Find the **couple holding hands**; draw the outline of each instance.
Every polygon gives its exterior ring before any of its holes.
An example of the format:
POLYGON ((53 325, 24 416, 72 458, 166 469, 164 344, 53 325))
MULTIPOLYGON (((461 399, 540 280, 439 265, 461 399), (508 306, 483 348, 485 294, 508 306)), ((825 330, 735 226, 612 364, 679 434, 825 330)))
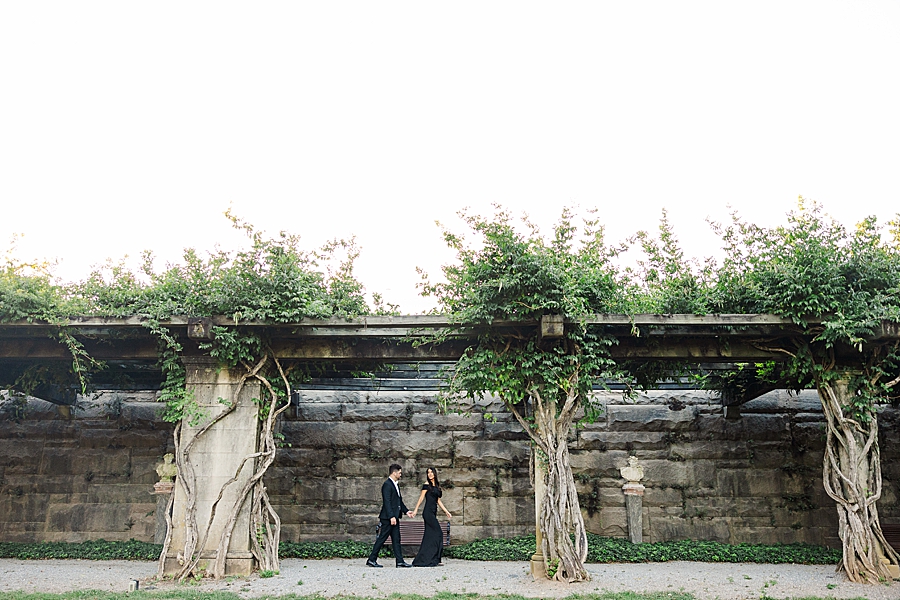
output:
POLYGON ((403 474, 400 464, 391 464, 389 468, 389 476, 382 486, 382 507, 379 516, 381 526, 371 554, 366 562, 366 566, 378 568, 384 566, 377 563, 378 554, 389 536, 392 540, 392 547, 397 567, 432 567, 440 565, 443 545, 443 533, 436 516, 438 505, 443 510, 448 519, 453 517, 440 500, 442 493, 435 468, 428 468, 426 472, 426 483, 422 486, 419 498, 414 510, 410 511, 403 502, 398 483, 403 474), (414 518, 423 500, 425 504, 422 514, 425 527, 420 549, 411 565, 403 559, 400 541, 399 522, 403 515, 414 518))

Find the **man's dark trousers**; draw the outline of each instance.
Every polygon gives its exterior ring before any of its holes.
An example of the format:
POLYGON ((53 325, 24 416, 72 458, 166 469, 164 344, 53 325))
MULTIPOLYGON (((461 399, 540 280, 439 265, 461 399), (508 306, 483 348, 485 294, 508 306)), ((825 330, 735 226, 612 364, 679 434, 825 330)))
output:
POLYGON ((368 559, 371 562, 376 562, 380 551, 389 535, 392 540, 392 549, 397 563, 403 562, 403 557, 400 543, 399 518, 396 525, 391 525, 390 519, 380 519, 380 530, 375 542, 373 550, 368 559))

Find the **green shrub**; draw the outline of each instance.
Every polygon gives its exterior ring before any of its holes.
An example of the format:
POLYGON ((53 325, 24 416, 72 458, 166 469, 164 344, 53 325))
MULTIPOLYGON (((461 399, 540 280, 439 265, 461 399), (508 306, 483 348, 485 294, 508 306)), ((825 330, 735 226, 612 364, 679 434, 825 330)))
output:
MULTIPOLYGON (((787 544, 775 545, 745 544, 731 545, 708 541, 681 541, 633 544, 623 538, 612 538, 588 534, 588 562, 601 563, 678 561, 819 564, 838 564, 842 557, 840 550, 805 544, 787 544)), ((29 559, 143 560, 157 560, 161 551, 160 545, 132 540, 125 542, 111 542, 97 540, 83 543, 0 543, 0 558, 29 559)), ((535 536, 531 535, 507 539, 484 539, 445 548, 444 556, 449 558, 486 561, 528 561, 535 552, 535 536)), ((336 558, 365 559, 372 549, 372 543, 355 541, 332 541, 328 542, 281 542, 279 554, 281 558, 321 559, 336 558)), ((392 557, 390 546, 384 546, 379 556, 392 557)))
POLYGON ((710 541, 698 541, 688 540, 639 544, 633 544, 627 540, 619 538, 610 538, 589 534, 588 562, 654 562, 673 561, 770 563, 823 564, 836 564, 841 561, 842 555, 840 550, 806 544, 780 544, 774 545, 752 544, 741 544, 733 545, 710 541))
MULTIPOLYGON (((349 541, 307 542, 288 542, 282 541, 279 546, 279 558, 319 559, 336 558, 367 558, 371 552, 373 544, 369 542, 349 541)), ((393 557, 389 544, 384 546, 379 554, 380 557, 393 557)))
POLYGON ((444 548, 443 554, 445 557, 469 560, 496 561, 522 561, 529 560, 535 554, 535 535, 505 539, 487 539, 477 540, 466 544, 444 548))
MULTIPOLYGON (((764 545, 754 544, 729 545, 716 542, 687 540, 681 541, 634 544, 622 538, 612 538, 588 534, 588 563, 688 561, 711 562, 793 563, 800 564, 837 564, 842 558, 840 550, 805 544, 764 545)), ((493 560, 529 560, 534 553, 536 538, 532 535, 508 539, 485 539, 445 549, 444 555, 451 558, 488 561, 493 560)))
POLYGON ((0 542, 0 558, 29 559, 74 559, 97 560, 157 560, 162 550, 161 545, 137 541, 133 539, 126 541, 106 541, 101 539, 79 543, 49 542, 31 544, 0 542))

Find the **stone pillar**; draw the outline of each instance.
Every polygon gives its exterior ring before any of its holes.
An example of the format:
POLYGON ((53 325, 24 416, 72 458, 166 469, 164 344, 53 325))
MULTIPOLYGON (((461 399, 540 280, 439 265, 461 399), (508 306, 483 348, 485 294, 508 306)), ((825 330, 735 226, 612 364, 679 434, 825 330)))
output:
MULTIPOLYGON (((249 460, 242 466, 238 480, 229 485, 217 507, 214 521, 209 523, 212 505, 226 481, 234 477, 244 458, 257 451, 259 430, 257 407, 252 399, 260 397, 260 384, 248 381, 243 388, 239 397, 234 397, 243 370, 220 369, 215 359, 191 357, 185 359, 187 392, 191 393, 205 415, 199 424, 190 425, 186 418, 182 423, 182 445, 187 444, 202 426, 227 408, 219 399, 236 404, 235 410, 207 431, 194 445, 186 459, 192 465, 196 479, 196 514, 200 541, 209 527, 209 534, 205 547, 200 550, 202 559, 197 566, 203 570, 213 560, 230 512, 235 503, 239 491, 252 475, 256 465, 256 460, 249 460)), ((226 560, 226 574, 249 575, 256 565, 250 549, 249 515, 252 498, 248 497, 242 506, 231 538, 226 560)), ((183 486, 175 485, 175 497, 173 509, 173 534, 165 565, 165 574, 177 573, 185 546, 187 500, 183 486)))
POLYGON ((155 532, 154 543, 159 544, 164 544, 167 531, 166 511, 171 495, 174 491, 174 479, 177 474, 177 469, 174 463, 174 455, 170 453, 164 454, 164 462, 157 465, 156 472, 160 476, 160 480, 154 486, 154 490, 152 494, 157 496, 156 521, 156 528, 155 532))
POLYGON ((643 524, 642 513, 642 499, 645 488, 639 481, 643 476, 643 468, 639 466, 637 457, 631 456, 628 460, 628 466, 620 468, 620 474, 628 481, 622 488, 625 495, 627 526, 630 541, 635 544, 642 543, 642 528, 643 524))
POLYGON ((542 534, 540 528, 540 520, 541 504, 545 491, 545 486, 546 468, 536 451, 533 449, 534 478, 535 482, 534 486, 535 490, 535 510, 536 552, 532 557, 530 563, 531 574, 535 580, 543 580, 547 579, 546 567, 542 550, 542 534))
POLYGON ((170 498, 175 486, 174 482, 164 482, 160 481, 155 484, 153 494, 157 496, 157 505, 155 514, 156 520, 156 526, 154 538, 154 544, 164 544, 167 531, 167 524, 165 512, 170 498))
POLYGON ((623 486, 625 497, 627 521, 628 532, 630 541, 635 544, 642 543, 642 498, 645 488, 642 484, 636 483, 628 483, 623 486))

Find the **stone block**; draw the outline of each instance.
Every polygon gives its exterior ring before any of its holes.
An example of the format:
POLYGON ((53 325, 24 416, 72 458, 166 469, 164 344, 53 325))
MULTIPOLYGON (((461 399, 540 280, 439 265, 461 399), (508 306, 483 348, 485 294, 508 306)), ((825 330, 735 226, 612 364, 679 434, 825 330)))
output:
POLYGON ((483 436, 485 440, 513 440, 527 442, 529 439, 528 435, 517 421, 511 422, 499 422, 493 423, 489 421, 485 421, 483 425, 483 436))
POLYGON ((765 499, 755 498, 737 498, 717 496, 707 494, 699 495, 691 495, 686 493, 683 508, 685 517, 690 518, 708 519, 709 518, 742 517, 750 518, 757 517, 771 519, 771 503, 765 499))
POLYGON ((821 410, 818 412, 802 412, 792 415, 792 423, 824 423, 825 419, 821 410))
POLYGON ((790 543, 785 541, 797 537, 797 532, 787 527, 773 527, 761 522, 759 526, 754 526, 747 524, 743 524, 740 526, 734 526, 732 530, 731 543, 777 544, 780 543, 790 543))
POLYGON ((366 403, 368 392, 352 390, 311 390, 297 389, 300 404, 323 403, 329 403, 343 405, 343 404, 366 403))
MULTIPOLYGON (((681 507, 683 499, 683 490, 671 488, 646 487, 643 498, 643 505, 646 507, 681 507)), ((624 506, 624 498, 622 502, 624 506)))
POLYGON ((649 530, 649 542, 680 540, 693 540, 716 541, 723 543, 729 543, 731 536, 728 524, 724 522, 699 519, 692 519, 668 516, 660 514, 655 514, 650 516, 651 526, 649 530))
POLYGON ((756 496, 762 497, 781 496, 784 492, 784 476, 776 471, 761 471, 722 469, 717 471, 715 488, 721 495, 731 495, 739 497, 756 496))
POLYGON ((467 415, 451 413, 447 414, 413 412, 410 423, 412 429, 416 431, 460 431, 479 432, 482 430, 483 420, 482 414, 474 413, 467 415))
POLYGON ((620 405, 618 406, 608 406, 607 411, 610 430, 619 431, 649 431, 653 432, 668 431, 687 431, 694 428, 695 412, 694 408, 686 408, 682 410, 671 410, 669 406, 639 405, 620 405))
POLYGON ((494 526, 499 525, 515 525, 530 520, 533 524, 535 511, 533 499, 509 497, 493 497, 481 498, 465 497, 463 503, 463 525, 470 525, 494 526))
MULTIPOLYGON (((50 529, 60 532, 81 532, 86 533, 125 532, 130 529, 129 522, 134 522, 135 506, 128 504, 99 504, 59 505, 48 506, 47 515, 47 522, 50 529)), ((145 512, 155 512, 155 503, 143 505, 145 512)))
MULTIPOLYGON (((462 517, 464 504, 465 488, 459 487, 458 488, 444 489, 443 488, 441 500, 445 507, 456 517, 462 517)), ((438 514, 442 514, 439 508, 438 514)))
POLYGON ((602 457, 603 453, 599 451, 572 451, 570 454, 570 465, 574 473, 580 473, 593 475, 598 470, 597 467, 602 457))
POLYGON ((44 522, 46 518, 49 502, 48 494, 18 494, 18 488, 5 488, 0 496, 0 522, 13 523, 30 521, 35 522, 44 522))
POLYGON ((346 422, 387 422, 402 423, 403 428, 407 428, 410 422, 409 420, 412 414, 412 405, 393 402, 376 402, 378 403, 354 404, 343 405, 343 411, 342 420, 346 422))
POLYGON ((376 477, 381 476, 386 477, 388 466, 384 461, 373 461, 372 459, 356 457, 351 456, 339 459, 334 464, 334 471, 335 475, 348 476, 357 476, 376 477))
POLYGON ((620 450, 628 452, 637 451, 662 450, 666 448, 667 432, 654 432, 632 431, 627 432, 613 431, 583 431, 579 432, 576 448, 580 450, 620 450))
POLYGON ((396 460, 402 458, 406 459, 413 458, 429 459, 434 458, 450 458, 453 454, 453 438, 450 432, 396 432, 391 435, 378 436, 373 430, 370 449, 373 454, 396 460))
POLYGON ((659 487, 683 487, 691 485, 694 480, 693 471, 693 467, 684 462, 676 462, 668 460, 641 460, 640 464, 644 467, 644 477, 640 482, 646 486, 659 487))
POLYGON ((293 487, 292 493, 296 498, 298 503, 316 506, 334 505, 344 502, 380 502, 380 489, 385 477, 379 478, 334 478, 336 480, 307 478, 293 487))
POLYGON ((299 448, 364 449, 369 448, 371 443, 369 425, 365 423, 327 422, 305 422, 292 421, 284 423, 282 432, 285 437, 285 442, 291 444, 293 448, 299 448))
POLYGON ((56 449, 46 448, 43 454, 41 465, 41 473, 51 476, 60 476, 84 474, 85 479, 89 481, 96 477, 124 477, 131 472, 130 457, 128 453, 123 451, 93 450, 83 450, 75 453, 65 449, 56 449))
POLYGON ((735 441, 774 441, 778 440, 791 441, 790 418, 786 415, 750 414, 735 420, 729 420, 721 416, 699 416, 696 422, 700 436, 714 436, 722 440, 735 441))
POLYGON ((821 403, 816 392, 809 390, 801 391, 799 395, 783 390, 776 390, 745 403, 742 407, 742 413, 766 413, 821 412, 821 403))
POLYGON ((435 400, 436 392, 424 390, 418 391, 384 390, 361 392, 364 401, 369 403, 382 402, 387 402, 418 405, 425 406, 435 406, 435 400))
POLYGON ((612 506, 604 507, 591 518, 591 531, 600 535, 610 537, 627 537, 627 514, 624 504, 621 506, 612 506))
POLYGON ((287 522, 304 525, 309 524, 327 524, 344 523, 346 519, 346 515, 344 511, 341 507, 329 506, 318 506, 312 507, 300 505, 274 505, 283 522, 287 522))
POLYGON ((463 430, 456 430, 452 431, 453 438, 455 442, 470 441, 479 441, 483 440, 483 431, 479 429, 471 431, 463 430))
POLYGON ((148 503, 156 503, 156 497, 151 494, 153 486, 127 483, 100 483, 91 482, 87 487, 84 497, 84 502, 91 504, 100 504, 104 503, 113 504, 148 503))
POLYGON ((472 441, 464 441, 456 443, 454 455, 454 467, 467 467, 519 466, 528 464, 531 450, 525 442, 491 441, 478 442, 472 441))
POLYGON ((670 447, 671 453, 687 460, 725 460, 746 459, 750 453, 745 442, 738 441, 729 443, 718 441, 697 440, 681 443, 672 443, 670 447))
POLYGON ((303 421, 322 421, 333 422, 342 420, 342 410, 343 404, 332 402, 301 402, 295 406, 293 412, 292 420, 303 421))
POLYGON ((624 451, 609 450, 604 452, 599 452, 591 456, 596 456, 596 463, 591 471, 583 471, 589 472, 596 477, 605 477, 624 482, 620 474, 620 468, 626 466, 629 454, 624 451))
POLYGON ((524 535, 533 534, 535 530, 533 514, 531 525, 524 524, 514 525, 487 525, 451 524, 451 544, 456 545, 463 544, 482 539, 510 538, 524 535))
POLYGON ((44 445, 41 437, 30 440, 22 440, 18 439, 0 442, 0 466, 9 474, 19 473, 23 474, 28 473, 35 474, 39 472, 44 445))
POLYGON ((792 440, 795 447, 805 452, 816 452, 820 453, 824 452, 826 438, 824 422, 820 422, 794 423, 792 430, 792 440))
POLYGON ((598 482, 588 483, 582 483, 576 480, 576 490, 579 496, 579 500, 583 507, 587 507, 587 503, 582 498, 588 499, 590 503, 596 506, 624 506, 624 494, 621 487, 607 487, 601 486, 598 482))
POLYGON ((163 403, 153 402, 130 402, 123 404, 121 416, 124 422, 132 423, 140 422, 142 426, 150 424, 154 425, 156 430, 167 433, 171 437, 174 425, 161 420, 159 415, 163 408, 163 403))

